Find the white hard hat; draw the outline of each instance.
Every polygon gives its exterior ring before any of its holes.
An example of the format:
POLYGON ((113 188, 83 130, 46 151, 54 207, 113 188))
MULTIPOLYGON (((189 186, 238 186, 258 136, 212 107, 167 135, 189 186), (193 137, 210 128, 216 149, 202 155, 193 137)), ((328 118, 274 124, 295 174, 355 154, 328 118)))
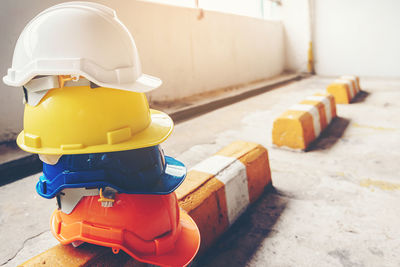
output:
POLYGON ((82 76, 99 86, 138 92, 145 92, 159 87, 162 83, 160 79, 142 73, 138 53, 133 38, 128 30, 117 17, 114 10, 100 4, 87 2, 68 2, 48 8, 31 20, 22 32, 17 42, 14 53, 12 67, 8 69, 7 75, 3 77, 3 81, 9 86, 24 86, 35 77, 58 75, 70 75, 76 77, 82 76))

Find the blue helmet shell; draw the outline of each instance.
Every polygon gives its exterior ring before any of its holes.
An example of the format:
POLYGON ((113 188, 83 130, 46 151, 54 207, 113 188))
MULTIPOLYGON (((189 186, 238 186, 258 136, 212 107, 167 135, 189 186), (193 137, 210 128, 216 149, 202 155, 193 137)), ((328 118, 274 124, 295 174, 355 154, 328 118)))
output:
POLYGON ((159 146, 155 146, 131 150, 114 152, 85 154, 63 155, 54 166, 43 162, 43 175, 40 177, 36 187, 38 194, 45 198, 53 198, 62 190, 66 188, 94 188, 111 187, 115 189, 120 193, 137 194, 168 194, 174 191, 183 181, 186 175, 186 170, 185 165, 172 157, 164 156, 159 146))

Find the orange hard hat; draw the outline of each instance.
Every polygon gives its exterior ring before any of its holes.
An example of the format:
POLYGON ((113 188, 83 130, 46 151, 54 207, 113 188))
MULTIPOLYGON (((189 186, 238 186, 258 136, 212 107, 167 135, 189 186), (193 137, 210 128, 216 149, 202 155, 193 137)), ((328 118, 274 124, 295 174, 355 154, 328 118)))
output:
POLYGON ((54 236, 63 244, 68 244, 74 242, 85 242, 112 248, 114 253, 118 253, 120 248, 134 258, 142 262, 163 266, 185 266, 191 262, 199 249, 200 241, 199 231, 194 221, 184 211, 179 208, 175 192, 167 195, 116 194, 112 207, 103 207, 99 201, 99 195, 83 197, 69 215, 59 210, 55 210, 51 218, 51 229, 54 236))

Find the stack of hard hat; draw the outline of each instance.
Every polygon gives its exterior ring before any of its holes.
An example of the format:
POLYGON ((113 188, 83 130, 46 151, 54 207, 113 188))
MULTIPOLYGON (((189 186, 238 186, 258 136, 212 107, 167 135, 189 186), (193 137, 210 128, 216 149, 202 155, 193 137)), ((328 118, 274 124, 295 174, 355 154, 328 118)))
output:
POLYGON ((170 135, 173 125, 171 118, 162 112, 150 109, 144 93, 161 85, 160 79, 142 73, 138 54, 132 37, 127 29, 117 18, 114 10, 95 3, 72 2, 54 6, 42 12, 27 25, 18 39, 14 53, 12 67, 3 79, 6 84, 13 86, 23 86, 25 95, 24 129, 18 136, 17 143, 24 150, 38 154, 43 162, 43 174, 38 181, 36 190, 43 198, 57 198, 58 208, 51 217, 51 229, 54 235, 61 243, 78 245, 84 242, 111 247, 116 254, 121 249, 140 261, 163 266, 185 266, 193 259, 199 248, 200 237, 196 224, 184 211, 180 210, 174 190, 181 184, 186 175, 186 169, 182 163, 165 155, 159 145, 170 135))

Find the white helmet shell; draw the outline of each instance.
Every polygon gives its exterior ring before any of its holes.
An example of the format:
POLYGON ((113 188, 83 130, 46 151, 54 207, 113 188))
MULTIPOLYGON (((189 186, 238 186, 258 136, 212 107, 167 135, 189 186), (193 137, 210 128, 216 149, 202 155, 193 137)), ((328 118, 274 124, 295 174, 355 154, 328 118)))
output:
POLYGON ((99 86, 138 92, 146 92, 159 87, 162 83, 160 79, 142 73, 138 52, 132 36, 128 30, 117 17, 114 10, 105 6, 96 3, 82 2, 69 2, 50 7, 42 12, 29 22, 22 32, 15 47, 12 66, 2 80, 9 86, 23 86, 36 76, 49 75, 69 75, 82 76, 99 86))

